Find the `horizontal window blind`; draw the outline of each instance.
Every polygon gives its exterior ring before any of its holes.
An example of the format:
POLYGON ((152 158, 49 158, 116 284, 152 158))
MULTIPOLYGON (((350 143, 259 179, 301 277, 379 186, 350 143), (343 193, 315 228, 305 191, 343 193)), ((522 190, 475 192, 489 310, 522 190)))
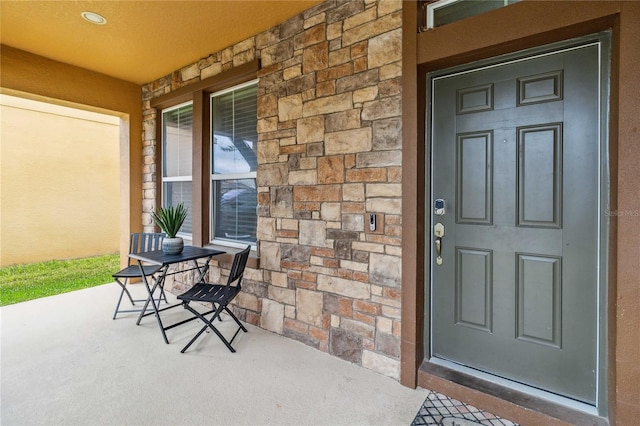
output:
POLYGON ((193 103, 189 103, 163 110, 162 115, 162 139, 163 143, 162 160, 163 167, 162 174, 162 204, 164 208, 182 203, 187 207, 188 215, 179 232, 181 234, 192 234, 192 152, 193 120, 193 103))
POLYGON ((214 181, 214 192, 216 196, 214 200, 215 232, 215 238, 225 240, 249 242, 256 242, 256 220, 257 194, 255 186, 255 179, 238 179, 236 180, 218 180, 214 181))
POLYGON ((257 86, 253 85, 217 96, 212 96, 212 129, 213 133, 212 166, 212 174, 253 172, 257 171, 257 95, 257 86))
POLYGON ((257 194, 255 177, 257 168, 257 84, 252 84, 211 97, 212 157, 212 221, 213 239, 241 242, 256 242, 257 202, 257 194))
POLYGON ((193 107, 191 103, 174 109, 163 111, 162 123, 163 141, 163 177, 192 176, 192 142, 193 126, 192 119, 193 107))

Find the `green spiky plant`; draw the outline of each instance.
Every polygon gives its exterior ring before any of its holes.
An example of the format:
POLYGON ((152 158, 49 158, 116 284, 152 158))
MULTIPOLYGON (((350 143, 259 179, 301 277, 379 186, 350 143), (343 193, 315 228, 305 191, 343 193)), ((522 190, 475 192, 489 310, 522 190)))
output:
POLYGON ((168 238, 175 238, 180 228, 186 219, 188 212, 183 203, 180 203, 174 206, 164 207, 158 208, 158 211, 152 213, 154 219, 157 225, 166 233, 168 238))

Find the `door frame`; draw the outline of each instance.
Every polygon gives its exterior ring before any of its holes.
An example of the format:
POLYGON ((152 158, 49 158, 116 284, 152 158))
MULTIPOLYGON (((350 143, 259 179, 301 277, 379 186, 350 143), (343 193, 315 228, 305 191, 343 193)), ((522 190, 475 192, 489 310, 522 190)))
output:
POLYGON ((418 74, 419 87, 421 79, 424 96, 424 153, 425 177, 424 212, 424 287, 423 348, 424 358, 420 369, 442 378, 490 393, 502 397, 514 392, 519 396, 516 401, 524 401, 531 397, 565 407, 572 411, 581 412, 591 416, 607 417, 608 413, 608 317, 610 221, 607 214, 610 204, 610 183, 609 110, 611 63, 611 31, 607 31, 532 48, 448 68, 418 74), (433 196, 432 177, 432 112, 433 102, 431 90, 433 78, 496 67, 509 63, 574 49, 593 44, 599 45, 599 100, 599 125, 598 224, 598 294, 597 309, 598 323, 596 348, 597 354, 596 406, 590 405, 481 372, 433 357, 431 353, 431 313, 430 309, 432 289, 431 250, 433 246, 433 219, 431 201, 433 196))

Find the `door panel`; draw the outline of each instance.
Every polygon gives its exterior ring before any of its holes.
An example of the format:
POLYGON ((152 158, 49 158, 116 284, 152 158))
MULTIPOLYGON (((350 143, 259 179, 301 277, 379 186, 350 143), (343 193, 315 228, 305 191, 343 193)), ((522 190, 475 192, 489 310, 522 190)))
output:
POLYGON ((456 316, 456 324, 462 325, 484 331, 491 332, 492 328, 492 299, 491 295, 492 269, 492 251, 483 250, 456 248, 456 286, 455 290, 456 304, 455 308, 456 316))
POLYGON ((517 253, 517 314, 518 329, 517 338, 535 343, 552 346, 558 349, 562 348, 561 335, 562 326, 561 321, 562 284, 561 261, 560 257, 543 256, 517 253))
POLYGON ((492 224, 493 202, 492 194, 493 184, 491 169, 491 164, 493 141, 493 131, 461 134, 457 138, 456 156, 457 162, 456 188, 457 204, 457 223, 482 224, 492 224))
POLYGON ((441 239, 442 265, 432 258, 431 307, 431 352, 433 356, 595 405, 597 365, 598 228, 599 120, 599 45, 590 45, 467 72, 436 77, 432 81, 432 201, 446 199, 445 215, 432 215, 433 224, 442 223, 446 233, 441 239))
POLYGON ((546 227, 561 228, 562 202, 562 123, 548 125, 521 127, 517 129, 519 154, 518 159, 518 188, 517 192, 518 202, 518 217, 517 226, 546 227))

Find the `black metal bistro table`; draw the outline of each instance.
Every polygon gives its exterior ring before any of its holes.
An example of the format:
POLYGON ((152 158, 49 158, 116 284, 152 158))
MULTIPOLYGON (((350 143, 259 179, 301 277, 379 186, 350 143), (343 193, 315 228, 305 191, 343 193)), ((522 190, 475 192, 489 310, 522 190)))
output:
POLYGON ((160 299, 157 305, 153 297, 154 293, 158 287, 163 288, 164 282, 166 276, 193 270, 197 271, 198 275, 193 284, 204 282, 204 278, 209 268, 209 263, 214 256, 224 254, 224 251, 207 248, 189 246, 185 246, 183 250, 180 254, 170 255, 164 253, 160 250, 128 254, 130 258, 137 260, 140 268, 143 281, 148 293, 148 298, 141 312, 136 324, 139 325, 143 317, 154 314, 161 330, 165 343, 169 343, 165 331, 198 318, 195 316, 168 326, 164 326, 160 316, 160 312, 183 305, 178 303, 159 309, 160 299), (142 265, 147 264, 162 266, 157 279, 151 287, 148 278, 144 273, 142 265), (191 262, 193 266, 190 268, 173 272, 168 272, 171 265, 184 262, 191 262), (146 312, 149 302, 153 307, 153 312, 146 312), (202 265, 197 261, 201 259, 207 259, 202 265))

